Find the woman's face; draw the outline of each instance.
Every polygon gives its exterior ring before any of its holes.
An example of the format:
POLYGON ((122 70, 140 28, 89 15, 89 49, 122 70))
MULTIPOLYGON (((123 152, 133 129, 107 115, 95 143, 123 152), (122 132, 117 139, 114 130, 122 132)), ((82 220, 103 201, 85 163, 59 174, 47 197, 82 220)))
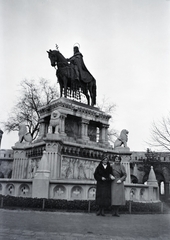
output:
POLYGON ((101 162, 105 165, 107 165, 107 158, 106 158, 101 162))
POLYGON ((118 155, 115 159, 115 163, 118 164, 120 164, 120 159, 119 161, 118 155))

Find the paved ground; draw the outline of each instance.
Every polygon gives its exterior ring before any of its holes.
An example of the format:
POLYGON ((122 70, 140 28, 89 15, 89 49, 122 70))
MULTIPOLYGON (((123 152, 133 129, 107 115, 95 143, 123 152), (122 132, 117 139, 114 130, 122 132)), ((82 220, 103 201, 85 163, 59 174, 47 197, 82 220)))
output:
POLYGON ((25 211, 21 210, 12 210, 0 209, 0 240, 49 240, 120 240, 166 240, 170 240, 170 214, 122 214, 120 218, 116 217, 112 217, 109 213, 104 217, 95 215, 94 213, 76 213, 54 212, 25 211))

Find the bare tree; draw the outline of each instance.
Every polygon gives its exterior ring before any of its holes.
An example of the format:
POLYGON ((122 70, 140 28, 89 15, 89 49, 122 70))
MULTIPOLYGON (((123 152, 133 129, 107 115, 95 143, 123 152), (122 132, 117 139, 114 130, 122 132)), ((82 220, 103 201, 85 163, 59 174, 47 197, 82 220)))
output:
MULTIPOLYGON (((116 104, 115 104, 111 102, 110 101, 109 99, 104 96, 105 97, 103 97, 101 102, 97 103, 97 107, 102 111, 103 111, 107 114, 111 115, 111 122, 113 118, 112 116, 114 113, 116 109, 116 104)), ((108 133, 108 138, 109 142, 112 142, 113 143, 118 136, 118 132, 117 130, 113 128, 109 128, 108 133)))
POLYGON ((170 118, 168 117, 163 117, 162 120, 157 123, 153 122, 151 132, 151 142, 149 144, 150 146, 158 148, 161 148, 165 150, 169 150, 170 152, 170 118))
POLYGON ((19 125, 20 123, 24 123, 28 128, 28 130, 34 140, 37 137, 39 129, 39 120, 40 116, 38 110, 40 107, 49 104, 52 100, 56 99, 59 95, 57 91, 56 86, 50 86, 48 81, 42 78, 42 80, 41 78, 37 84, 34 80, 30 80, 32 81, 26 79, 21 82, 20 87, 19 96, 16 104, 13 108, 11 112, 7 121, 2 123, 4 126, 5 131, 9 132, 14 131, 18 131, 19 129, 19 125))
POLYGON ((103 111, 107 114, 111 114, 109 115, 113 114, 116 108, 116 104, 115 104, 111 102, 110 101, 109 99, 104 96, 103 97, 101 101, 102 102, 97 102, 97 104, 96 104, 98 108, 102 111, 103 111))

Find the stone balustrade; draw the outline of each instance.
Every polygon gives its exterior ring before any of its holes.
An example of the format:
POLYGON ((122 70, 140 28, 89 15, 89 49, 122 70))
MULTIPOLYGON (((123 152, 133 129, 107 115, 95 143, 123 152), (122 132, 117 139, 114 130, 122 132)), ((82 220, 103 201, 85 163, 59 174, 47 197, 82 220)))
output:
MULTIPOLYGON (((51 180, 49 183, 49 194, 47 198, 53 199, 82 200, 95 200, 96 186, 96 181, 90 181, 80 180, 82 181, 73 180, 69 181, 69 185, 67 180, 51 180)), ((125 184, 125 197, 127 201, 142 202, 154 202, 159 201, 159 192, 157 186, 153 186, 141 184, 125 184)), ((0 185, 0 194, 4 195, 8 195, 18 197, 32 197, 33 190, 32 192, 33 185, 32 180, 22 180, 6 179, 2 179, 0 185)))

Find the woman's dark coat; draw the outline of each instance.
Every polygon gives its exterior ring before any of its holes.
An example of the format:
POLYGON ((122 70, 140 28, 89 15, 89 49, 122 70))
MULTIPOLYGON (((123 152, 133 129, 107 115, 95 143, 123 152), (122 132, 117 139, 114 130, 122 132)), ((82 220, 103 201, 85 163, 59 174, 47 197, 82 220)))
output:
POLYGON ((100 206, 101 207, 107 207, 111 205, 111 183, 110 174, 112 174, 112 169, 109 163, 107 163, 107 165, 106 170, 103 166, 101 161, 95 170, 94 177, 97 182, 96 193, 96 204, 100 206), (106 180, 102 180, 102 177, 106 178, 106 180))

